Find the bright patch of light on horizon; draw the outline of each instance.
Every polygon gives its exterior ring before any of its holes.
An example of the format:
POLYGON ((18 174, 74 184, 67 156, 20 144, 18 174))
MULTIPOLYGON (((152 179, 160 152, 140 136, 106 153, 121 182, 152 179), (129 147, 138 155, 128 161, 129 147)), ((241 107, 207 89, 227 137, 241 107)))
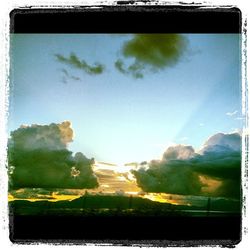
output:
POLYGON ((170 198, 166 195, 159 193, 145 193, 147 194, 140 195, 138 196, 145 198, 146 198, 153 201, 158 202, 165 203, 169 203, 175 205, 183 205, 187 203, 181 200, 178 200, 178 201, 174 199, 170 198))

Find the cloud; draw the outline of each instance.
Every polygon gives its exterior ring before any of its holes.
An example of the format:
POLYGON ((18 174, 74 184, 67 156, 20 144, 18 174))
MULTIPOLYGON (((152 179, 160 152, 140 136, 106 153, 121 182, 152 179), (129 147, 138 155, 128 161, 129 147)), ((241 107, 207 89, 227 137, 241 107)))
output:
POLYGON ((66 69, 61 69, 62 74, 63 72, 62 81, 64 83, 68 83, 68 80, 79 81, 81 80, 81 78, 70 74, 66 69))
POLYGON ((82 70, 86 73, 91 75, 95 75, 102 74, 105 68, 103 64, 98 63, 94 63, 94 66, 89 65, 86 61, 79 59, 78 56, 73 53, 71 53, 69 57, 66 57, 60 54, 55 54, 55 56, 58 62, 60 62, 70 66, 76 69, 82 70))
POLYGON ((239 112, 236 110, 232 112, 227 112, 226 115, 231 116, 233 116, 237 114, 239 112))
POLYGON ((241 149, 241 136, 240 134, 236 132, 236 133, 225 134, 223 133, 218 133, 212 136, 205 142, 201 151, 199 152, 202 153, 206 152, 223 151, 231 151, 229 150, 236 151, 240 151, 241 149))
POLYGON ((40 125, 22 126, 16 130, 11 132, 10 138, 8 144, 8 155, 9 167, 11 170, 9 177, 10 183, 10 188, 16 189, 17 188, 93 188, 98 186, 97 179, 93 172, 92 167, 95 160, 86 158, 83 154, 79 152, 74 155, 67 148, 68 144, 73 141, 73 130, 72 130, 70 121, 65 121, 60 124, 40 125))
POLYGON ((143 191, 148 192, 168 193, 184 195, 191 195, 210 196, 235 198, 239 199, 240 195, 241 175, 241 151, 240 153, 241 138, 239 134, 225 134, 219 133, 209 138, 204 145, 204 149, 199 153, 195 153, 193 148, 190 146, 179 145, 168 148, 164 154, 161 160, 152 160, 146 167, 142 167, 138 170, 131 170, 137 181, 138 186, 142 188, 143 191))
POLYGON ((199 180, 199 175, 190 168, 184 164, 188 159, 194 155, 194 151, 192 147, 189 146, 177 145, 168 148, 164 154, 161 160, 153 160, 149 163, 147 168, 141 168, 138 170, 131 170, 137 180, 138 186, 142 188, 142 190, 146 192, 182 194, 185 195, 191 194, 198 195, 202 186, 199 180))
POLYGON ((9 146, 13 146, 16 149, 20 149, 30 151, 38 149, 51 150, 61 150, 66 149, 68 143, 72 142, 73 138, 73 131, 71 127, 71 123, 69 121, 65 121, 60 124, 53 123, 49 125, 40 125, 32 124, 31 126, 23 125, 17 130, 11 132, 11 139, 9 142, 9 146))
POLYGON ((166 161, 177 160, 183 159, 182 160, 191 158, 195 153, 194 149, 190 146, 178 145, 174 146, 172 146, 168 147, 167 151, 163 154, 163 156, 162 160, 168 162, 166 161))
POLYGON ((143 65, 139 64, 140 63, 135 63, 131 65, 126 69, 126 67, 121 59, 118 59, 115 63, 115 68, 121 73, 127 75, 131 75, 136 79, 144 78, 143 77, 143 75, 141 71, 144 69, 143 65))
POLYGON ((123 192, 128 192, 139 191, 139 190, 138 186, 137 186, 132 174, 130 172, 126 173, 117 172, 113 170, 109 169, 95 169, 95 173, 97 176, 99 181, 100 187, 99 185, 99 190, 105 192, 113 193, 121 189, 125 191, 123 192))
POLYGON ((143 73, 147 68, 147 70, 156 71, 164 69, 164 68, 173 66, 178 63, 180 59, 187 47, 188 42, 186 38, 182 35, 178 34, 135 34, 132 38, 124 43, 121 52, 124 60, 125 59, 129 58, 134 60, 134 62, 125 68, 123 60, 119 59, 116 61, 115 66, 121 73, 126 74, 130 74, 136 78, 143 78, 143 73))

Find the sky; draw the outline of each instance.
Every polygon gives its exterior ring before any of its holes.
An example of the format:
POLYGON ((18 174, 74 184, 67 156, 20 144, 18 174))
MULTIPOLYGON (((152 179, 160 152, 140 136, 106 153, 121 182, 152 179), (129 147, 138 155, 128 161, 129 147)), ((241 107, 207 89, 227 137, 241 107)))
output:
POLYGON ((125 58, 122 49, 125 42, 131 40, 133 35, 129 34, 11 34, 10 55, 11 64, 10 83, 9 132, 15 130, 21 125, 60 123, 66 120, 71 122, 74 133, 74 139, 68 148, 74 152, 80 151, 90 158, 94 157, 98 161, 117 163, 139 162, 161 157, 166 148, 174 143, 192 145, 195 149, 199 149, 204 141, 212 135, 218 132, 227 133, 242 128, 241 107, 240 36, 236 34, 182 34, 187 44, 184 52, 177 62, 156 70, 149 70, 144 72, 143 78, 137 78, 130 74, 122 73, 114 66, 116 61, 122 57, 126 63, 131 63, 133 58, 125 58), (72 53, 92 67, 95 62, 105 66, 103 72, 99 74, 93 74, 68 64, 66 61, 72 53), (65 60, 58 60, 59 55, 65 60))

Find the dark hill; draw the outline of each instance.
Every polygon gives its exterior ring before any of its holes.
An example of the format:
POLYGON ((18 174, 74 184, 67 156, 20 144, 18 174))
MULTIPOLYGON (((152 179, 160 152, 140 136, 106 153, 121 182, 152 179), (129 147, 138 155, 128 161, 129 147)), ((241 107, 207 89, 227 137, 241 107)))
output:
MULTIPOLYGON (((9 202, 10 213, 19 214, 72 214, 72 215, 81 213, 90 214, 104 214, 120 213, 133 214, 133 213, 142 215, 143 214, 148 215, 160 213, 168 214, 169 213, 183 214, 189 211, 189 215, 193 215, 201 212, 206 213, 207 208, 206 206, 202 207, 179 205, 175 205, 168 203, 162 203, 139 197, 106 195, 85 195, 71 201, 58 201, 54 202, 50 201, 37 201, 33 202, 25 200, 18 200, 9 202)), ((210 202, 210 211, 222 211, 227 213, 236 212, 240 213, 240 202, 231 200, 221 199, 216 199, 210 202)))
POLYGON ((95 210, 106 211, 130 211, 134 210, 143 212, 148 211, 174 211, 182 209, 191 209, 187 206, 181 206, 173 205, 169 203, 162 203, 153 201, 139 197, 118 196, 106 195, 85 195, 81 197, 70 201, 59 201, 55 202, 47 201, 37 201, 33 202, 25 200, 17 200, 9 202, 9 208, 12 213, 21 214, 35 214, 62 213, 78 213, 81 211, 91 211, 95 210))

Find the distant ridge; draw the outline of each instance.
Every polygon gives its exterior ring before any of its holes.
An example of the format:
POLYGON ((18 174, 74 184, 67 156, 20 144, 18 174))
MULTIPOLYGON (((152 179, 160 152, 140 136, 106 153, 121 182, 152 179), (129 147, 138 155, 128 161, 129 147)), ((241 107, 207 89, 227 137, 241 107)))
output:
MULTIPOLYGON (((186 211, 190 212, 190 215, 194 214, 200 211, 207 212, 207 206, 200 207, 184 205, 176 205, 168 203, 163 203, 139 197, 130 196, 108 195, 94 195, 87 194, 70 201, 59 201, 55 202, 47 201, 39 201, 33 202, 25 200, 17 200, 9 202, 10 211, 16 214, 51 214, 49 213, 60 214, 70 213, 74 214, 81 213, 84 211, 95 211, 95 213, 101 213, 105 210, 105 214, 112 214, 112 211, 123 211, 127 212, 136 211, 136 214, 155 214, 159 213, 170 214, 182 214, 186 211)), ((240 213, 240 202, 227 201, 222 199, 213 201, 211 210, 217 211, 221 213, 240 213)))

